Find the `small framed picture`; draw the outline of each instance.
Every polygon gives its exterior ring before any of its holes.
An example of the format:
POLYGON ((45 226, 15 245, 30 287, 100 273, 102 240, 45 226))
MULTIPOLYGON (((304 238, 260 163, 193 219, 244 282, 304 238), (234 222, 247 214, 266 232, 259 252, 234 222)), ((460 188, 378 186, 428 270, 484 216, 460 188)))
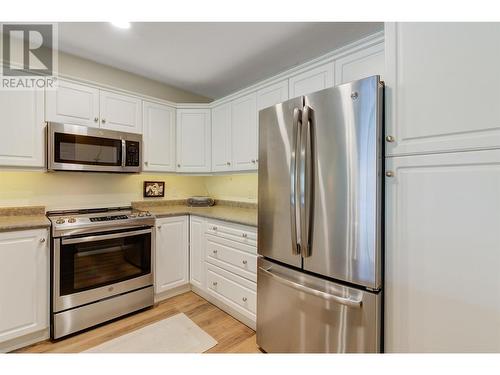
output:
POLYGON ((146 197, 164 197, 165 195, 165 182, 161 181, 144 181, 144 187, 143 196, 146 197))

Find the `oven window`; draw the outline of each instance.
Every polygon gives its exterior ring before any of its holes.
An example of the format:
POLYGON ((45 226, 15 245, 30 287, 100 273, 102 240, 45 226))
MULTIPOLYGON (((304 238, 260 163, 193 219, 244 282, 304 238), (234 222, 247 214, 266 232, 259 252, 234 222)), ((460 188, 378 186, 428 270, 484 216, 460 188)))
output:
POLYGON ((61 245, 60 258, 60 295, 67 295, 123 281, 151 273, 151 233, 129 236, 122 232, 123 237, 89 242, 74 243, 61 245))
POLYGON ((121 166, 122 163, 121 140, 87 136, 59 133, 55 133, 54 139, 55 145, 55 162, 62 163, 67 163, 91 165, 114 166, 121 166))

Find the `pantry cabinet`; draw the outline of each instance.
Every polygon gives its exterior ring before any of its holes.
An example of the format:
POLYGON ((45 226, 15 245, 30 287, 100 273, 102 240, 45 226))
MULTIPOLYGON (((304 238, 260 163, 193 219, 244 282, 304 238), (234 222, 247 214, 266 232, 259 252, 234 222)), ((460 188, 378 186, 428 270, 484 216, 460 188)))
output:
POLYGON ((99 89, 89 86, 59 79, 57 89, 46 89, 46 121, 82 125, 90 127, 99 127, 99 120, 100 116, 99 109, 99 89))
POLYGON ((500 262, 500 149, 484 151, 449 153, 387 158, 385 170, 394 176, 385 178, 386 196, 386 210, 385 351, 393 352, 500 352, 500 283, 500 274, 497 269, 500 262))
POLYGON ((232 128, 233 170, 254 170, 258 169, 258 126, 256 93, 252 93, 237 99, 232 102, 232 128))
POLYGON ((233 159, 232 132, 232 103, 230 102, 212 108, 212 171, 218 172, 225 171, 231 171, 233 167, 232 163, 233 159))
POLYGON ((189 257, 188 216, 180 216, 176 217, 172 217, 156 219, 156 240, 155 263, 155 293, 159 294, 180 286, 185 285, 189 283, 189 257))
POLYGON ((40 331, 47 330, 49 325, 49 260, 48 231, 44 229, 31 230, 0 233, 0 292, 0 343, 40 331))
POLYGON ((211 168, 211 114, 210 109, 193 109, 177 109, 176 138, 177 151, 176 153, 177 165, 176 170, 179 172, 210 172, 211 168))
POLYGON ((176 148, 175 125, 175 119, 176 113, 175 108, 153 102, 143 101, 143 136, 144 162, 143 171, 168 172, 172 172, 176 170, 175 157, 176 148))
POLYGON ((108 91, 100 90, 100 108, 101 128, 132 133, 142 133, 142 103, 140 99, 135 97, 120 94, 108 91))
POLYGON ((0 166, 43 167, 45 164, 45 134, 44 111, 44 96, 42 90, 2 90, 0 93, 0 114, 1 118, 0 133, 0 166))
POLYGON ((500 75, 497 70, 500 65, 500 54, 498 48, 500 37, 500 29, 496 23, 399 23, 386 25, 386 57, 387 61, 386 82, 386 135, 391 137, 386 144, 386 155, 400 155, 496 148, 500 145, 500 75))
POLYGON ((308 68, 301 72, 289 78, 289 98, 293 98, 307 94, 334 86, 334 62, 329 62, 314 68, 308 68))

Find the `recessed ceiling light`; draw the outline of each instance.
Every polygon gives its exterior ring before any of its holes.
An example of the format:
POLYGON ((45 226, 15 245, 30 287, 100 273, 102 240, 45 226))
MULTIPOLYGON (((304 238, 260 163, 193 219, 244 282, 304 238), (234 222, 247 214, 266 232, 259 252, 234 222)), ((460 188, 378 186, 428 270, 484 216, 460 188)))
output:
POLYGON ((131 27, 131 23, 130 22, 122 21, 119 21, 115 22, 111 22, 112 25, 119 28, 123 29, 127 29, 131 27))

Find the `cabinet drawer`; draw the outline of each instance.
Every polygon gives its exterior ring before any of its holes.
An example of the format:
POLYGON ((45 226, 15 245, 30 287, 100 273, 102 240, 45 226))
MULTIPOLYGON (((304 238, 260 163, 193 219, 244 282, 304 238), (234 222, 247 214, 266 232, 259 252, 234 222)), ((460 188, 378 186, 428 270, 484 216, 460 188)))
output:
POLYGON ((251 282, 231 273, 212 265, 206 263, 207 267, 206 278, 208 292, 225 303, 246 315, 248 315, 255 320, 256 306, 256 283, 251 282))
POLYGON ((220 237, 229 239, 235 241, 254 246, 256 246, 257 242, 257 232, 256 228, 251 227, 242 225, 218 221, 209 220, 206 227, 207 233, 220 237))
POLYGON ((241 247, 248 247, 248 246, 240 244, 210 235, 206 235, 205 256, 205 260, 229 271, 253 281, 256 282, 257 256, 247 250, 248 251, 241 250, 241 247))

